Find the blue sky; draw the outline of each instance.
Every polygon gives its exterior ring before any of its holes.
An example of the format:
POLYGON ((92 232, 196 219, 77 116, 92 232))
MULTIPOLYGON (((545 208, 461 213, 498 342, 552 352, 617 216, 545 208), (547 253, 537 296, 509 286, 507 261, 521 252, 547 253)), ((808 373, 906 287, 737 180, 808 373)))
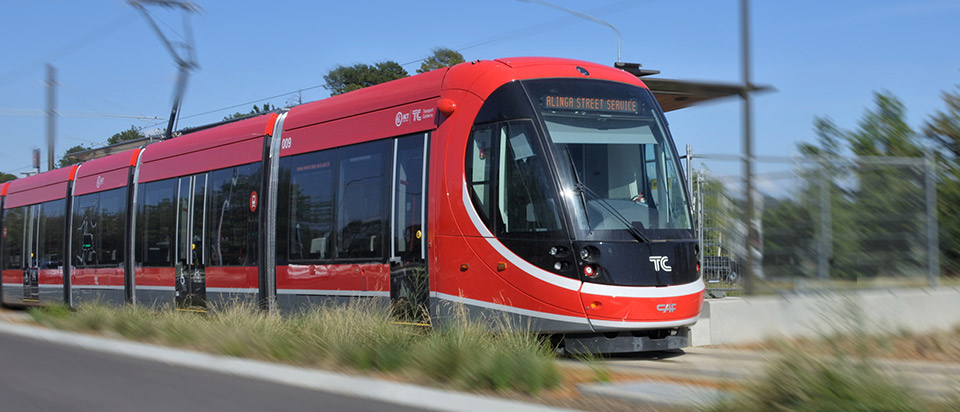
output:
MULTIPOLYGON (((538 4, 509 0, 459 1, 276 1, 272 2, 199 0, 204 13, 191 18, 200 69, 191 76, 182 109, 181 127, 218 121, 230 113, 249 110, 252 104, 198 116, 202 113, 323 84, 322 75, 335 66, 391 60, 403 63, 412 74, 435 46, 459 49, 468 60, 530 55, 565 57, 611 64, 617 59, 615 37, 610 29, 538 4)), ((756 152, 761 155, 789 155, 800 141, 813 141, 813 116, 828 116, 843 128, 854 128, 875 91, 887 89, 905 102, 911 124, 918 128, 929 114, 943 107, 939 93, 960 84, 960 2, 935 0, 889 1, 867 0, 786 2, 753 0, 752 5, 753 81, 778 89, 755 98, 756 152)), ((132 125, 163 127, 166 122, 113 117, 106 115, 168 116, 177 66, 145 21, 126 1, 35 0, 5 4, 0 26, 0 171, 18 174, 29 169, 31 148, 42 148, 45 168, 44 63, 49 62, 58 69, 58 93, 57 160, 66 148, 79 144, 95 144, 132 125)), ((622 59, 662 71, 661 77, 739 83, 740 77, 739 0, 689 1, 612 0, 590 1, 555 0, 556 4, 596 16, 615 25, 623 33, 622 59)), ((736 154, 740 151, 740 103, 732 99, 667 114, 678 146, 693 144, 695 152, 736 154)), ((171 38, 183 33, 179 15, 151 8, 171 38)), ((318 88, 302 92, 303 102, 327 97, 327 90, 318 88)), ((265 102, 281 106, 297 98, 294 92, 265 102)))

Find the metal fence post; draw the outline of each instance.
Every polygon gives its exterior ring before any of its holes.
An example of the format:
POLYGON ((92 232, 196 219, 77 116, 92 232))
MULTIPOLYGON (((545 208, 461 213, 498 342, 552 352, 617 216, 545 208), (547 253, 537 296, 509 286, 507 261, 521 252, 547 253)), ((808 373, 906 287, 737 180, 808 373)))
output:
POLYGON ((939 286, 940 267, 939 258, 939 242, 937 217, 936 173, 936 165, 932 152, 927 150, 924 157, 925 173, 926 205, 927 240, 928 258, 928 281, 930 286, 935 288, 939 286))
MULTIPOLYGON (((688 144, 686 146, 686 152, 685 156, 686 160, 686 167, 687 187, 688 195, 692 197, 693 195, 693 185, 692 162, 693 158, 692 149, 692 145, 688 144)), ((692 209, 693 202, 691 202, 691 207, 692 209)))
POLYGON ((703 268, 704 270, 706 251, 704 245, 704 227, 703 223, 704 217, 704 210, 705 203, 703 200, 703 176, 702 172, 697 174, 696 181, 696 205, 697 227, 698 243, 700 247, 701 262, 698 273, 699 277, 703 279, 703 268))
POLYGON ((820 175, 821 179, 820 198, 820 236, 816 237, 817 241, 818 261, 817 269, 819 279, 824 281, 829 279, 829 259, 832 252, 832 214, 830 198, 830 191, 831 180, 828 176, 827 169, 827 163, 822 157, 820 160, 820 175))

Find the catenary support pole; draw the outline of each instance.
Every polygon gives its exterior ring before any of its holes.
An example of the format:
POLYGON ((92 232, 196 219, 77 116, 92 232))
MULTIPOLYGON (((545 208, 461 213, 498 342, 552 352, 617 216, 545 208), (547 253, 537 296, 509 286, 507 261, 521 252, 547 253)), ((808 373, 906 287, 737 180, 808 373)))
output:
POLYGON ((55 166, 54 163, 56 116, 56 70, 51 64, 46 64, 46 140, 48 151, 47 155, 48 159, 48 170, 53 170, 55 166))
POLYGON ((749 8, 749 0, 740 0, 741 32, 743 90, 741 92, 742 103, 743 161, 745 208, 744 219, 746 230, 745 244, 744 293, 749 296, 754 294, 756 273, 755 269, 756 259, 753 252, 757 241, 757 234, 755 226, 754 192, 753 185, 753 152, 751 106, 750 93, 752 89, 750 65, 749 8))
POLYGON ((928 280, 930 287, 939 287, 939 282, 940 269, 939 254, 940 256, 937 216, 936 171, 936 163, 933 155, 929 150, 925 154, 925 178, 926 200, 926 222, 927 230, 928 280))

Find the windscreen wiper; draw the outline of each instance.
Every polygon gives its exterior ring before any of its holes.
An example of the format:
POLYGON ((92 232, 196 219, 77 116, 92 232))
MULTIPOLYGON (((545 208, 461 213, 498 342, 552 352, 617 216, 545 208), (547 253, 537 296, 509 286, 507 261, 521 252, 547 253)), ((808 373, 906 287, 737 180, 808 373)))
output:
POLYGON ((568 145, 563 146, 570 162, 576 182, 575 187, 580 194, 580 196, 588 228, 592 235, 592 226, 589 221, 589 212, 586 199, 585 194, 589 195, 601 205, 606 211, 612 215, 624 225, 630 234, 634 236, 640 242, 648 243, 651 241, 647 237, 602 197, 582 183, 568 145))
MULTIPOLYGON (((629 233, 634 236, 637 240, 648 244, 651 241, 645 235, 605 199, 600 196, 591 189, 582 183, 578 183, 577 188, 581 193, 585 193, 589 195, 601 206, 609 213, 622 223, 629 233)), ((589 213, 586 210, 585 213, 589 213)))
POLYGON ((577 168, 569 149, 569 145, 564 145, 564 149, 569 160, 575 179, 575 188, 577 188, 582 205, 585 219, 587 224, 589 234, 592 234, 592 226, 589 219, 589 213, 586 199, 583 191, 580 187, 585 187, 580 179, 577 168))

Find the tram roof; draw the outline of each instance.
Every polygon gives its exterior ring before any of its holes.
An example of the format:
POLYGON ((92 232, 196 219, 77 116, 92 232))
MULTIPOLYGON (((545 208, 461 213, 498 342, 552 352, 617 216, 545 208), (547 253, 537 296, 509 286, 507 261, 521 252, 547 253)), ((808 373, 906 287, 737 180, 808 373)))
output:
MULTIPOLYGON (((613 66, 636 76, 651 90, 664 112, 668 112, 721 99, 740 96, 747 92, 766 92, 775 90, 771 85, 753 85, 749 88, 741 84, 718 82, 683 80, 651 77, 661 72, 655 70, 641 69, 639 64, 617 62, 613 66)), ((357 110, 359 105, 369 94, 387 90, 393 91, 388 98, 411 93, 408 87, 400 87, 408 84, 413 85, 419 83, 424 75, 442 76, 442 70, 437 73, 427 73, 416 77, 421 78, 412 82, 410 77, 391 82, 391 87, 386 88, 374 86, 343 96, 336 96, 296 107, 292 110, 299 112, 314 112, 334 109, 329 113, 322 113, 322 119, 336 118, 344 110, 357 110)), ((155 137, 148 137, 68 155, 79 160, 86 161, 148 145, 160 141, 155 137)), ((198 131, 231 122, 227 121, 199 127, 186 131, 188 135, 197 133, 198 131)), ((293 120, 290 125, 285 124, 285 129, 306 126, 293 120)), ((317 115, 304 117, 317 122, 317 115)), ((383 99, 378 99, 377 105, 383 105, 383 99)), ((431 94, 432 90, 425 93, 431 94)))

